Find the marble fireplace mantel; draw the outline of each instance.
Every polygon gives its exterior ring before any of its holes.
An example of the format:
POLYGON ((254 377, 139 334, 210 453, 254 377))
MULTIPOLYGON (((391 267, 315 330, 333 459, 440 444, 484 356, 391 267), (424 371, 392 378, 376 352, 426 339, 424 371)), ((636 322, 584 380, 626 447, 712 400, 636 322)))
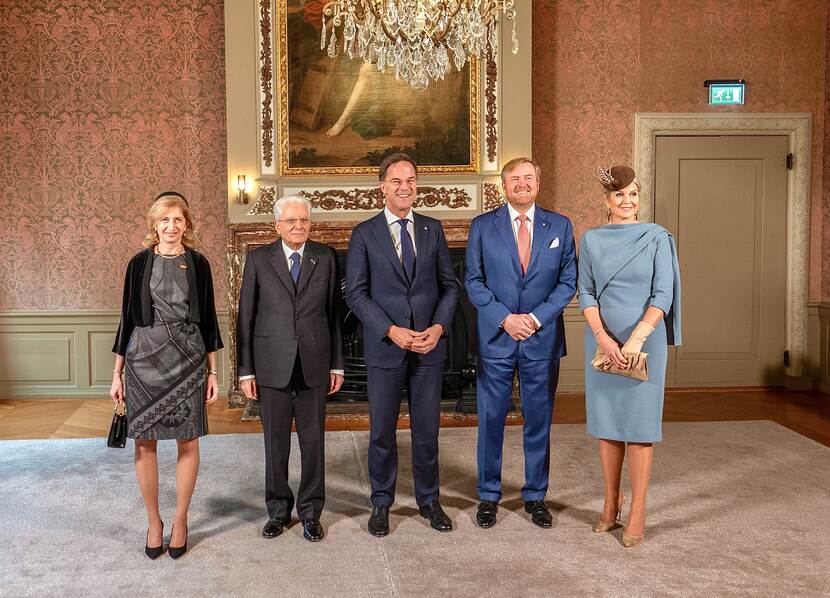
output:
MULTIPOLYGON (((245 260, 248 251, 274 241, 278 238, 273 224, 268 222, 232 223, 229 227, 229 240, 227 250, 229 277, 229 343, 228 350, 230 369, 229 398, 229 406, 233 408, 244 407, 247 401, 238 386, 236 356, 236 328, 237 310, 245 260)), ((319 221, 313 223, 309 238, 329 245, 338 250, 347 250, 352 229, 360 222, 354 221, 319 221)), ((462 248, 466 246, 470 223, 469 220, 452 219, 442 221, 446 237, 450 247, 462 248)))

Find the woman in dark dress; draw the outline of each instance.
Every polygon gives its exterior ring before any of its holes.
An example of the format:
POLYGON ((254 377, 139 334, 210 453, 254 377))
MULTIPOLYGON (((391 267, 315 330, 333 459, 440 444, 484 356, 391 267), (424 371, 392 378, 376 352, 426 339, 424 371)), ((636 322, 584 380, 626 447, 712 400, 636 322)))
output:
POLYGON ((208 434, 207 405, 216 400, 218 393, 216 351, 222 347, 215 310, 210 265, 205 257, 193 250, 193 224, 188 203, 182 195, 166 191, 156 198, 148 213, 149 232, 143 243, 146 248, 130 260, 125 279, 121 319, 113 350, 116 355, 110 395, 115 402, 126 402, 129 437, 135 439, 135 471, 147 511, 149 523, 144 553, 153 560, 163 553, 163 525, 158 504, 157 440, 176 439, 178 447, 176 474, 176 510, 169 542, 169 555, 176 559, 187 551, 187 515, 199 468, 199 437, 208 434))

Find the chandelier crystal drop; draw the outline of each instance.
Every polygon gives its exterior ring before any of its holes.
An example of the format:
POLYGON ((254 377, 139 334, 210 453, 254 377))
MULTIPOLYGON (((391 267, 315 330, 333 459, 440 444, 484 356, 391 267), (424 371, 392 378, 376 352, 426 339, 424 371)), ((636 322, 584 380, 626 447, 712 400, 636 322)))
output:
POLYGON ((485 58, 489 47, 495 57, 498 44, 497 22, 500 16, 512 24, 512 53, 518 53, 515 0, 332 0, 324 5, 320 48, 333 58, 342 52, 352 58, 359 56, 382 71, 391 70, 397 79, 403 79, 416 89, 425 89, 431 81, 443 79, 454 67, 460 72, 468 60, 485 58))

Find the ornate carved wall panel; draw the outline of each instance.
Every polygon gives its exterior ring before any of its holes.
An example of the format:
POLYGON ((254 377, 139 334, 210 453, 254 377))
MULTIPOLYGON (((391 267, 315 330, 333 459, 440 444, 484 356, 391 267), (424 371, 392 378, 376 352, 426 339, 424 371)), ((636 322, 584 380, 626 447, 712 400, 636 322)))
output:
MULTIPOLYGON (((373 213, 384 208, 384 198, 378 187, 361 187, 330 189, 317 189, 297 188, 287 185, 282 188, 283 195, 294 194, 305 198, 310 201, 314 209, 318 211, 317 218, 325 218, 327 214, 362 212, 373 213)), ((476 205, 473 198, 477 194, 476 185, 464 185, 449 187, 438 187, 419 184, 417 198, 413 204, 413 208, 425 211, 436 209, 444 210, 467 209, 475 209, 476 205)), ((248 214, 253 215, 271 215, 274 203, 277 199, 277 188, 273 186, 260 186, 259 193, 248 214)))

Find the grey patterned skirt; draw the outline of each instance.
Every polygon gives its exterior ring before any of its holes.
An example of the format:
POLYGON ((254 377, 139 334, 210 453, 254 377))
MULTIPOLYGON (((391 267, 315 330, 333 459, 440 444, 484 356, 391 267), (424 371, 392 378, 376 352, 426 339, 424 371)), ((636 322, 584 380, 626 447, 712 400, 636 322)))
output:
POLYGON ((197 326, 183 321, 173 322, 167 321, 134 330, 126 352, 124 381, 129 437, 142 440, 195 438, 208 434, 207 410, 205 405, 207 374, 204 344, 197 326))

